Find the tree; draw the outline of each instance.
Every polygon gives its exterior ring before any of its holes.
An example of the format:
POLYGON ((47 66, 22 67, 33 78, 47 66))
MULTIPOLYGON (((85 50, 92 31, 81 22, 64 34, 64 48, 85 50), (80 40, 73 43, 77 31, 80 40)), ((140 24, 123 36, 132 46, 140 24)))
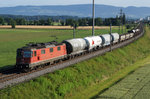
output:
POLYGON ((52 20, 49 18, 48 18, 45 24, 46 25, 52 25, 52 20))
POLYGON ((126 26, 127 29, 131 29, 132 26, 129 24, 127 25, 126 26))
POLYGON ((26 20, 23 18, 19 18, 15 19, 17 25, 26 25, 26 20))
POLYGON ((38 20, 34 20, 34 25, 38 25, 39 23, 39 21, 38 20))
POLYGON ((16 25, 16 21, 12 19, 11 18, 10 22, 13 29, 14 29, 16 25))
POLYGON ((73 20, 73 24, 72 22, 71 27, 73 27, 73 38, 75 38, 75 31, 79 25, 78 22, 79 21, 73 20))
POLYGON ((91 18, 89 19, 88 20, 88 25, 91 26, 93 25, 93 19, 91 18))
POLYGON ((62 27, 63 25, 64 27, 65 23, 62 19, 60 22, 62 27))
POLYGON ((106 18, 104 21, 104 23, 106 26, 110 26, 111 19, 110 18, 106 18))
POLYGON ((88 23, 86 18, 83 18, 78 20, 79 26, 87 26, 87 22, 88 23))
POLYGON ((39 25, 45 25, 45 20, 41 19, 39 21, 39 25))
POLYGON ((96 26, 100 26, 103 25, 103 22, 101 18, 96 18, 95 20, 95 24, 96 26))
POLYGON ((123 20, 122 18, 123 24, 126 24, 126 16, 124 12, 123 14, 123 20))
POLYGON ((74 20, 72 19, 66 19, 66 26, 70 25, 71 26, 74 24, 74 20))
POLYGON ((4 23, 4 18, 0 17, 0 24, 3 25, 4 25, 5 21, 4 23))

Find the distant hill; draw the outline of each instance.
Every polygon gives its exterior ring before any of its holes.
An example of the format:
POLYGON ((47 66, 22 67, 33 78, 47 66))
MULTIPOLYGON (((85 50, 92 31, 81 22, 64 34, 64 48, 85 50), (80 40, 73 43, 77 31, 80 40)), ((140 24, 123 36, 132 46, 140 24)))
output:
MULTIPOLYGON (((0 10, 0 14, 4 14, 21 15, 26 15, 31 16, 40 15, 57 16, 70 16, 87 17, 91 17, 92 7, 92 5, 88 4, 85 4, 81 5, 72 5, 56 6, 52 5, 54 6, 25 6, 9 7, 1 7, 0 10)), ((136 18, 145 17, 150 15, 150 8, 148 7, 127 7, 127 8, 119 7, 104 5, 96 5, 96 17, 103 17, 101 18, 110 17, 115 17, 118 13, 119 15, 119 10, 122 8, 123 10, 129 18, 136 18)))

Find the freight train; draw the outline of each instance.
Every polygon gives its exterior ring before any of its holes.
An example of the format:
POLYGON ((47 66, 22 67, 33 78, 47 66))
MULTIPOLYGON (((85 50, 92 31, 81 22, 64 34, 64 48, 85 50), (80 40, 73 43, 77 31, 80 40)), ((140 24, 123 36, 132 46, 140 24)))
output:
POLYGON ((17 69, 26 71, 34 69, 40 67, 57 63, 61 61, 67 60, 73 58, 77 56, 83 55, 90 52, 102 49, 103 48, 110 46, 111 44, 113 45, 122 42, 131 38, 132 38, 140 33, 140 29, 137 29, 130 31, 127 33, 119 35, 118 33, 114 33, 101 35, 95 36, 91 36, 83 38, 78 38, 66 40, 62 41, 62 43, 58 43, 54 41, 53 42, 43 43, 32 43, 28 44, 24 47, 17 49, 16 66, 17 69))

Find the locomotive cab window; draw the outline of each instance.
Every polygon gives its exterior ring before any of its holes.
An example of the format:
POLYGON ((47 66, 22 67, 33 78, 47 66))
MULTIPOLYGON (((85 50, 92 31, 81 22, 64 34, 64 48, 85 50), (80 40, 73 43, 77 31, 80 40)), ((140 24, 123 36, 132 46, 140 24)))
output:
POLYGON ((37 56, 36 51, 34 51, 34 56, 37 56))
POLYGON ((45 50, 41 50, 41 54, 45 54, 45 50))
POLYGON ((22 57, 22 52, 19 50, 17 50, 17 57, 22 57))
POLYGON ((50 48, 50 52, 53 52, 53 48, 50 48))
POLYGON ((57 47, 57 50, 60 51, 61 49, 61 47, 57 47))

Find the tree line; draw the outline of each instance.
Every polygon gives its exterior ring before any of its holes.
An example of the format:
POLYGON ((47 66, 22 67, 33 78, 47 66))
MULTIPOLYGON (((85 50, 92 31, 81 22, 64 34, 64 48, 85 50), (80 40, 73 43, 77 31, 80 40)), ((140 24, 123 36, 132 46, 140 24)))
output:
MULTIPOLYGON (((60 19, 56 20, 49 18, 45 19, 33 20, 28 20, 24 18, 14 18, 0 17, 0 25, 11 25, 15 27, 15 25, 47 25, 51 26, 56 24, 53 23, 60 23, 57 25, 66 26, 75 26, 76 24, 76 28, 78 26, 91 26, 93 25, 92 18, 77 18, 79 19, 70 18, 63 20, 60 19)), ((124 15, 120 17, 116 16, 115 18, 95 18, 95 26, 109 26, 111 24, 114 26, 118 26, 122 24, 125 24, 126 22, 126 18, 125 13, 124 15)))

